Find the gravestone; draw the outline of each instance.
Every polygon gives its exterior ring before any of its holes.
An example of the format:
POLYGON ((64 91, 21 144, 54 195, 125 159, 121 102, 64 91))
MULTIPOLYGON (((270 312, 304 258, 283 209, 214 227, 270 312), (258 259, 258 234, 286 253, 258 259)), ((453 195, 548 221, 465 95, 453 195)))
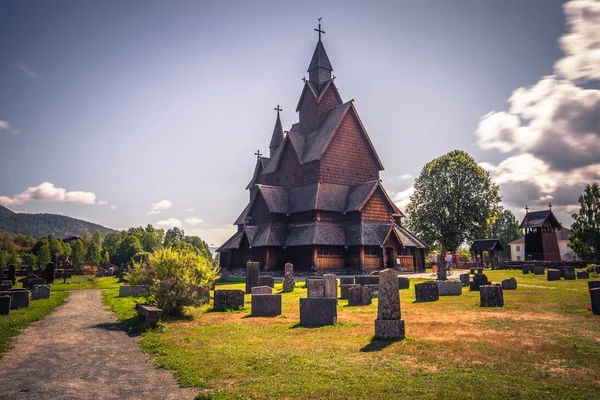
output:
POLYGON ((7 275, 10 280, 12 280, 12 285, 16 285, 16 265, 12 264, 8 266, 8 275, 7 275))
POLYGON ((349 291, 350 288, 355 286, 359 286, 361 285, 349 284, 340 284, 340 298, 344 299, 348 299, 349 291))
POLYGON ((256 317, 265 316, 276 316, 282 313, 282 294, 254 294, 253 292, 251 299, 251 315, 256 317))
POLYGON ((324 292, 325 288, 325 284, 323 278, 306 278, 307 293, 307 297, 313 299, 317 299, 324 298, 325 294, 324 292))
POLYGON ((5 295, 0 295, 0 315, 9 315, 11 307, 11 296, 5 295))
POLYGON ((537 275, 544 275, 545 273, 545 268, 542 266, 535 266, 534 269, 534 274, 537 275))
MULTIPOLYGON (((10 290, 12 288, 12 284, 0 284, 0 292, 2 292, 10 290)), ((12 282, 11 280, 10 282, 12 282)))
POLYGON ((366 285, 378 285, 379 283, 379 277, 377 276, 370 276, 363 275, 359 276, 355 276, 355 284, 366 285))
POLYGON ((142 319, 142 325, 144 329, 156 326, 163 314, 163 310, 156 307, 149 305, 137 303, 135 307, 138 314, 142 319))
POLYGON ((382 340, 399 339, 403 339, 405 335, 404 321, 401 319, 400 300, 397 273, 395 270, 390 268, 380 272, 379 277, 379 290, 378 313, 378 317, 375 321, 375 337, 382 340))
POLYGON ((444 262, 441 262, 437 264, 437 281, 446 281, 447 279, 447 274, 446 267, 444 262))
POLYGON ((600 280, 591 280, 593 281, 588 281, 588 287, 589 289, 600 288, 600 280))
POLYGON ((469 286, 470 277, 471 276, 467 273, 463 274, 460 274, 459 279, 460 277, 460 281, 462 285, 463 286, 469 286))
POLYGON ((589 279, 589 273, 586 271, 577 271, 577 279, 589 279))
POLYGON ((472 280, 470 283, 470 291, 479 291, 480 286, 485 285, 489 285, 490 283, 486 275, 482 274, 474 274, 472 280))
POLYGON ((50 287, 46 285, 35 285, 33 288, 31 295, 31 300, 46 299, 50 298, 50 287))
POLYGON ((410 279, 408 278, 402 277, 398 277, 398 282, 399 290, 408 289, 410 288, 410 279))
POLYGON ((436 282, 425 282, 414 285, 415 289, 416 302, 424 302, 437 301, 439 298, 438 286, 436 282))
POLYGON ((550 281, 556 281, 561 279, 561 271, 556 269, 548 269, 547 272, 547 280, 550 281))
POLYGON ((0 292, 0 296, 3 295, 7 295, 11 297, 11 309, 16 309, 26 307, 28 307, 30 301, 29 294, 29 290, 25 289, 11 289, 4 292, 0 292))
POLYGON ((565 280, 574 280, 576 279, 575 270, 574 268, 564 268, 563 271, 563 275, 565 280))
POLYGON ((306 327, 317 327, 336 324, 337 319, 337 303, 336 299, 314 298, 300 298, 300 325, 306 327))
POLYGON ((145 285, 123 285, 119 287, 119 297, 127 297, 131 296, 140 297, 149 296, 150 292, 149 286, 145 285))
POLYGON ((45 274, 45 279, 47 284, 51 284, 54 283, 55 275, 55 265, 52 261, 46 265, 45 274))
POLYGON ((354 277, 339 277, 340 285, 345 284, 350 285, 355 284, 355 281, 354 277))
POLYGON ((289 263, 286 263, 285 266, 284 278, 283 283, 283 292, 293 292, 295 287, 294 273, 293 268, 293 264, 289 263))
POLYGON ((12 286, 13 284, 12 285, 12 280, 8 279, 3 279, 1 280, 0 281, 0 285, 8 285, 12 286))
POLYGON ((484 285, 480 287, 480 307, 503 307, 504 305, 502 286, 499 284, 492 285, 484 285))
POLYGON ((522 272, 523 270, 523 274, 527 274, 531 272, 533 273, 534 271, 534 265, 532 264, 524 264, 523 267, 522 272))
POLYGON ((379 289, 379 285, 377 284, 367 284, 362 286, 368 289, 371 293, 371 297, 374 298, 378 298, 379 296, 379 292, 378 294, 379 289))
POLYGON ((348 306, 355 306, 370 305, 372 302, 371 291, 366 287, 359 285, 349 285, 348 296, 348 306))
POLYGON ((504 279, 502 282, 502 286, 503 290, 516 290, 517 288, 517 282, 515 278, 510 278, 508 279, 504 279))
POLYGON ((251 293, 252 295, 259 294, 272 294, 272 288, 268 286, 256 286, 258 287, 254 287, 251 289, 251 293))
POLYGON ((594 288, 589 290, 592 309, 593 314, 596 315, 600 315, 600 288, 594 288))
POLYGON ((597 265, 595 268, 596 274, 600 274, 600 265, 597 265))
POLYGON ((323 274, 324 290, 324 298, 336 298, 337 300, 337 279, 335 274, 325 274, 324 276, 323 274))
POLYGON ((273 288, 275 282, 273 277, 271 276, 265 275, 263 276, 259 276, 259 286, 268 286, 271 288, 273 288))
POLYGON ((438 296, 462 295, 462 286, 461 282, 457 281, 439 281, 435 283, 437 283, 438 289, 438 296))
POLYGON ((251 293, 251 288, 256 286, 260 286, 259 281, 260 270, 259 269, 259 262, 246 262, 246 293, 249 294, 251 293))
POLYGON ((242 308, 244 305, 244 291, 240 290, 214 290, 214 309, 232 309, 242 308))

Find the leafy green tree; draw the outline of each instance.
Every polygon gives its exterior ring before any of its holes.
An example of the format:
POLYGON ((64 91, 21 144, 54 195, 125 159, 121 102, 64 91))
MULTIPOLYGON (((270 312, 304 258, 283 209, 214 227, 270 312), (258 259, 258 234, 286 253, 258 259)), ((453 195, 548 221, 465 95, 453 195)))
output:
POLYGON ((60 239, 55 239, 51 237, 49 237, 49 245, 52 259, 54 260, 55 259, 57 254, 60 256, 64 256, 64 252, 62 240, 60 239))
POLYGON ((141 234, 139 238, 141 243, 143 247, 145 252, 152 252, 157 249, 161 247, 163 243, 165 234, 163 230, 154 228, 150 223, 146 228, 141 234))
POLYGON ((22 264, 30 268, 35 268, 37 264, 37 258, 34 254, 27 252, 21 254, 22 264))
POLYGON ((13 248, 11 252, 9 257, 8 262, 9 265, 14 264, 16 265, 18 262, 18 254, 14 248, 13 248))
POLYGON ((51 262, 51 253, 49 245, 44 245, 39 249, 37 257, 39 264, 41 268, 45 268, 48 263, 51 262))
POLYGON ((0 249, 6 252, 11 252, 13 248, 13 243, 12 236, 7 232, 0 232, 0 249))
POLYGON ((490 221, 498 212, 501 198, 498 186, 491 181, 489 173, 479 166, 473 158, 463 151, 455 150, 426 164, 414 184, 415 191, 407 207, 408 223, 409 228, 429 244, 441 246, 443 255, 448 251, 455 252, 463 242, 485 237, 490 221))
POLYGON ((85 261, 86 251, 84 244, 81 240, 78 239, 71 242, 71 247, 72 251, 71 258, 74 268, 80 269, 85 261))
POLYGON ((585 260, 600 260, 600 187, 596 182, 591 185, 587 185, 583 194, 579 197, 580 209, 579 213, 574 213, 572 217, 574 221, 571 229, 573 234, 569 241, 569 247, 580 257, 585 260))
POLYGON ((498 217, 493 224, 488 235, 489 238, 498 238, 503 246, 504 250, 502 254, 505 258, 510 259, 510 246, 507 244, 522 236, 522 234, 519 227, 520 225, 514 214, 508 210, 504 210, 498 217))
POLYGON ((102 266, 106 267, 107 266, 110 264, 110 259, 108 251, 104 250, 102 253, 101 262, 102 266))
POLYGON ((120 246, 118 250, 116 259, 118 264, 124 263, 128 263, 132 258, 136 254, 143 251, 143 247, 137 237, 129 234, 123 239, 120 246))
POLYGON ((122 239, 122 233, 110 233, 105 236, 102 246, 103 249, 109 253, 110 258, 112 262, 116 264, 120 264, 116 259, 118 251, 120 247, 122 239))
POLYGON ((98 266, 99 265, 101 260, 101 256, 100 249, 95 241, 92 241, 88 247, 86 254, 85 261, 86 259, 86 264, 94 266, 98 266))
POLYGON ((32 253, 39 257, 39 253, 40 249, 44 246, 46 246, 50 247, 50 240, 46 237, 42 237, 44 238, 39 238, 34 245, 32 249, 32 253))
POLYGON ((2 268, 2 269, 7 267, 7 253, 2 250, 0 250, 0 268, 2 268))
POLYGON ((62 256, 64 261, 69 261, 71 260, 72 250, 71 246, 67 243, 63 243, 63 251, 62 256))
POLYGON ((167 231, 165 235, 164 246, 167 247, 171 245, 171 244, 174 240, 178 240, 183 241, 185 238, 185 231, 179 228, 175 227, 168 230, 167 231))
POLYGON ((95 231, 93 235, 93 243, 94 241, 100 250, 102 247, 102 239, 101 234, 99 231, 95 231))

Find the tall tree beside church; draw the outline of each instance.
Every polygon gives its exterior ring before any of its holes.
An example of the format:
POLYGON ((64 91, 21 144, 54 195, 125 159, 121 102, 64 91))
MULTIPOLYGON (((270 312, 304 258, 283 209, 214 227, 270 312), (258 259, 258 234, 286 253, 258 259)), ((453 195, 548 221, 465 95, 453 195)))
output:
POLYGON ((168 229, 165 235, 164 245, 165 247, 169 247, 173 241, 179 240, 182 241, 185 239, 185 231, 177 227, 173 227, 175 228, 168 229))
POLYGON ((580 211, 572 215, 574 221, 572 227, 573 236, 569 240, 569 247, 583 259, 596 261, 600 261, 600 187, 596 182, 591 185, 587 185, 583 194, 579 197, 580 211))
POLYGON ((520 225, 514 214, 508 210, 504 210, 498 217, 493 224, 488 235, 489 238, 498 238, 500 241, 504 249, 503 253, 504 257, 510 259, 510 246, 507 244, 523 236, 519 228, 520 225))
POLYGON ((38 258, 38 262, 41 268, 45 268, 47 264, 51 261, 51 253, 49 245, 44 245, 39 249, 37 257, 38 258))
POLYGON ((425 165, 414 185, 415 190, 406 209, 408 216, 408 227, 430 245, 439 245, 444 251, 456 251, 463 242, 485 237, 491 218, 500 211, 498 204, 501 199, 498 186, 491 181, 489 173, 479 166, 473 158, 463 151, 455 150, 435 159, 425 165))
POLYGON ((72 251, 71 260, 75 268, 79 268, 84 264, 86 252, 85 247, 81 240, 78 239, 70 243, 72 251))

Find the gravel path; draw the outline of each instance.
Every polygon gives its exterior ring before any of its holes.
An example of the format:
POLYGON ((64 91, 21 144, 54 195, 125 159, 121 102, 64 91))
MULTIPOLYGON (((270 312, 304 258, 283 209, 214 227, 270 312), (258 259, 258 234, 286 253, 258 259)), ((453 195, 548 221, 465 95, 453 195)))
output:
POLYGON ((180 388, 169 371, 155 368, 138 347, 139 338, 132 338, 127 335, 112 313, 103 307, 99 290, 72 291, 65 305, 58 308, 43 320, 33 324, 19 335, 13 347, 0 361, 0 399, 193 399, 198 389, 180 388))

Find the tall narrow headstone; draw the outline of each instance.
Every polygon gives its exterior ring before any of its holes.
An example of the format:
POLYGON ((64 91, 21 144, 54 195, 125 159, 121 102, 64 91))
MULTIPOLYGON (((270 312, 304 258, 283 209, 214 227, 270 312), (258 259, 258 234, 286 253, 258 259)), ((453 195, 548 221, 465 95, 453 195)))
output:
POLYGON ((45 271, 45 279, 47 284, 51 284, 54 283, 55 275, 55 263, 51 262, 47 264, 45 271))
POLYGON ((16 285, 16 265, 12 264, 8 266, 8 277, 11 281, 12 279, 12 285, 16 285))
POLYGON ((336 298, 337 300, 337 279, 335 274, 326 274, 323 276, 324 286, 324 298, 336 298))
POLYGON ((389 340, 390 339, 403 339, 405 335, 404 322, 401 318, 400 301, 397 272, 393 269, 385 269, 379 273, 379 286, 378 317, 375 321, 375 337, 379 339, 389 340))
POLYGON ((295 284, 294 277, 293 264, 290 263, 286 263, 285 266, 284 278, 283 283, 283 292, 291 292, 294 290, 295 284))
POLYGON ((307 297, 312 299, 316 299, 325 298, 325 294, 324 279, 322 278, 306 278, 307 293, 307 297))
POLYGON ((9 315, 11 306, 11 296, 5 295, 0 295, 0 315, 9 315))
POLYGON ((600 288, 593 288, 589 290, 592 309, 593 314, 596 315, 600 315, 600 288))
POLYGON ((259 274, 260 276, 259 263, 257 262, 246 262, 246 293, 250 295, 252 287, 259 286, 259 274))

